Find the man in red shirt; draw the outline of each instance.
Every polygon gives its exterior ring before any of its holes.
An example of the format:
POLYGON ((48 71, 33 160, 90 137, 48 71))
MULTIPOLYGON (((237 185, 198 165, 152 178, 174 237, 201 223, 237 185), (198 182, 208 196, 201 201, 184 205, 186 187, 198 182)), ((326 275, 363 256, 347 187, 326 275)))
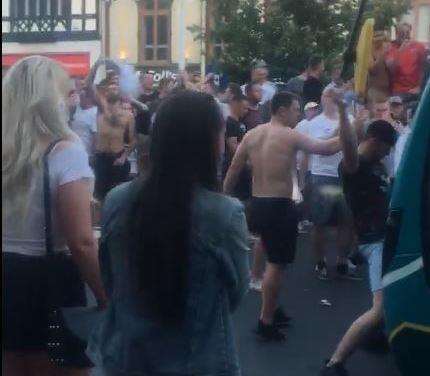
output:
POLYGON ((393 95, 402 96, 406 101, 411 100, 420 93, 421 82, 423 78, 425 57, 425 48, 421 43, 411 40, 410 37, 412 26, 407 23, 402 23, 396 26, 396 40, 392 42, 391 46, 386 56, 386 64, 390 72, 390 76, 393 95))

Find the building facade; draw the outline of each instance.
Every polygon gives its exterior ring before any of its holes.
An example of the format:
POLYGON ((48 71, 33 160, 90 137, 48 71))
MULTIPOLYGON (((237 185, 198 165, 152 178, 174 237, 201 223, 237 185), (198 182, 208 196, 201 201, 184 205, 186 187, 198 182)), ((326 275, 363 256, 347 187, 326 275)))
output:
POLYGON ((82 77, 87 74, 91 65, 100 57, 102 50, 100 16, 102 5, 102 0, 2 0, 2 73, 16 61, 23 56, 34 54, 40 54, 49 56, 61 62, 68 70, 72 76, 82 77))
POLYGON ((106 27, 106 53, 112 58, 122 59, 142 69, 182 69, 186 66, 200 66, 206 57, 206 42, 200 38, 196 38, 198 30, 205 30, 207 23, 206 8, 210 2, 198 0, 115 0, 108 4, 106 27))
POLYGON ((428 45, 430 44, 430 0, 412 0, 412 10, 410 13, 410 22, 413 28, 412 32, 413 34, 413 38, 428 45))

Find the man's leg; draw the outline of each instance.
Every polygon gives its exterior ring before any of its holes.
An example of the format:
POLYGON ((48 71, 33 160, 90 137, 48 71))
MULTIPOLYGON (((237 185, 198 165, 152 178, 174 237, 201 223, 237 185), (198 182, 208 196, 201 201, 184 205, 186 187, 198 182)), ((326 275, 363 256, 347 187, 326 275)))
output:
POLYGON ((257 288, 263 278, 265 268, 265 264, 264 247, 262 243, 261 238, 258 238, 253 245, 253 265, 251 271, 251 282, 252 286, 255 286, 256 290, 262 290, 259 288, 257 288))
POLYGON ((353 233, 352 226, 348 220, 344 220, 346 221, 339 222, 336 230, 337 258, 336 264, 337 274, 341 277, 345 277, 355 278, 353 274, 350 273, 348 261, 348 256, 353 246, 353 233))
POLYGON ((369 274, 370 286, 373 293, 373 301, 372 308, 355 320, 346 333, 337 347, 334 353, 328 362, 323 368, 320 373, 321 376, 337 374, 345 376, 346 372, 343 368, 343 363, 357 348, 366 338, 372 330, 376 329, 383 319, 383 304, 382 281, 382 243, 373 243, 361 247, 360 251, 367 260, 369 267, 369 274), (333 373, 334 369, 339 372, 333 373))
POLYGON ((376 328, 381 323, 383 316, 383 304, 382 306, 383 297, 382 290, 379 290, 373 293, 373 305, 371 309, 355 320, 342 339, 327 365, 329 367, 335 364, 344 362, 347 358, 366 338, 371 330, 376 328))
POLYGON ((323 279, 327 279, 328 277, 327 267, 325 257, 325 248, 326 238, 325 233, 328 229, 324 226, 315 224, 312 230, 311 241, 313 252, 315 256, 316 263, 315 267, 315 271, 317 274, 318 278, 323 279))
POLYGON ((279 302, 279 296, 284 276, 285 266, 275 264, 268 262, 266 268, 263 281, 262 302, 262 307, 261 312, 260 319, 262 323, 268 325, 272 325, 273 323, 274 314, 278 306, 279 302))

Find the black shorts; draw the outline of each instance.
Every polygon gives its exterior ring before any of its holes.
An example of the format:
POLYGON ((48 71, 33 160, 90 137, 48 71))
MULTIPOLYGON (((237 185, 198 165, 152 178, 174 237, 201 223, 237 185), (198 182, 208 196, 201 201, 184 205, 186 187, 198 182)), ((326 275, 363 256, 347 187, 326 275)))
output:
POLYGON ((250 231, 261 236, 261 239, 265 248, 268 262, 275 264, 285 265, 294 261, 296 249, 298 216, 293 200, 286 198, 261 198, 253 197, 250 204, 249 227, 250 231))
POLYGON ((113 165, 114 161, 120 157, 123 152, 117 153, 118 154, 96 152, 94 156, 95 189, 95 197, 100 200, 103 200, 109 191, 116 186, 129 180, 130 166, 129 160, 120 166, 113 165))

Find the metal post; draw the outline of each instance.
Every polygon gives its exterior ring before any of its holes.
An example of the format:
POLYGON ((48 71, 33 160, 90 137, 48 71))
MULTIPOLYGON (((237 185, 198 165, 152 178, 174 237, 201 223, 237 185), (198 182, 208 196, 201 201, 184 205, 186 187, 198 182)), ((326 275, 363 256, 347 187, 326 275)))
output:
POLYGON ((179 27, 178 38, 179 60, 179 70, 181 71, 185 70, 186 66, 185 47, 185 0, 178 0, 179 11, 178 14, 179 19, 178 22, 179 27))
POLYGON ((205 82, 204 81, 206 74, 206 18, 207 2, 208 1, 204 0, 201 3, 201 27, 202 31, 201 48, 201 60, 200 58, 201 66, 201 82, 205 82))

